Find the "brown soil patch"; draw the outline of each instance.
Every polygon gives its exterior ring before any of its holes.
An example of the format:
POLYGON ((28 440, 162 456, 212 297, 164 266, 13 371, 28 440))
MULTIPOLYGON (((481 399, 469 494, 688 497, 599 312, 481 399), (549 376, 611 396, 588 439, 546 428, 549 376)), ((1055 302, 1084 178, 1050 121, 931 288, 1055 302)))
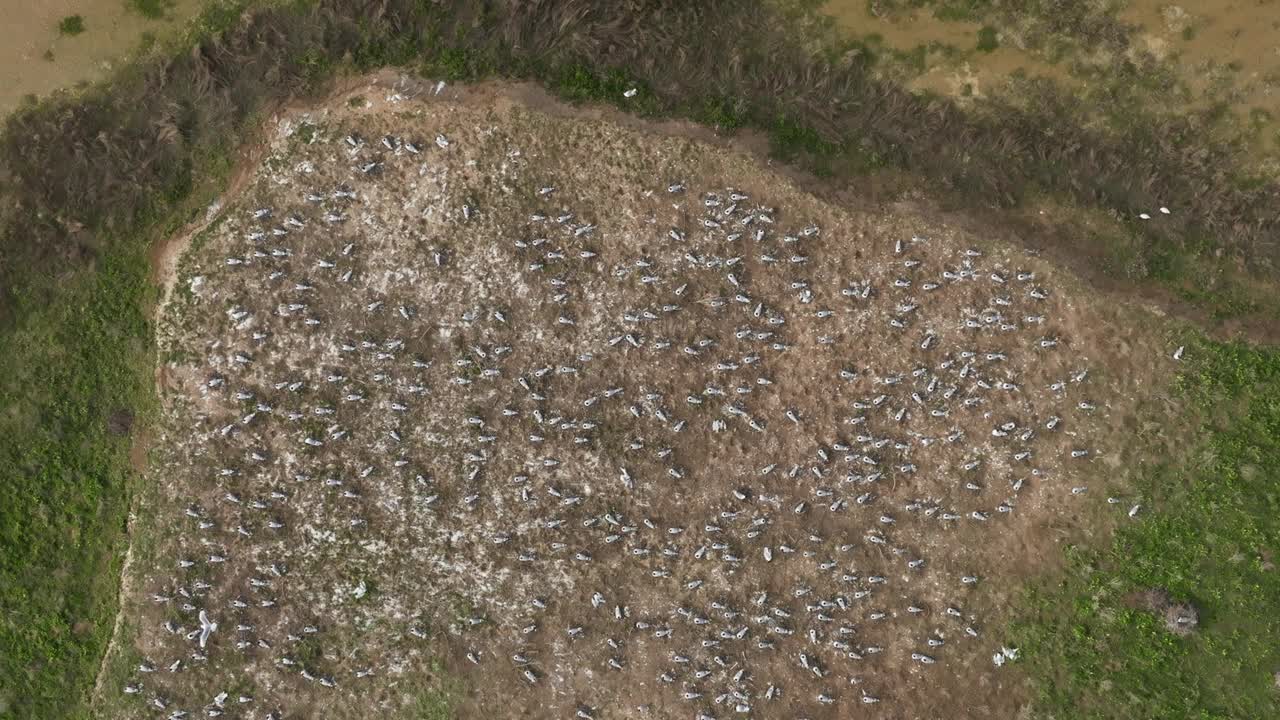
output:
POLYGON ((863 38, 872 35, 879 36, 886 47, 907 51, 925 48, 924 66, 919 73, 907 80, 907 86, 916 91, 933 91, 964 103, 996 93, 1004 87, 1015 73, 1037 78, 1049 78, 1069 86, 1075 82, 1062 66, 1052 64, 1033 52, 1017 47, 1010 38, 1003 38, 999 47, 989 52, 976 52, 981 23, 962 21, 942 21, 934 19, 927 8, 892 15, 874 15, 867 0, 829 0, 821 6, 821 12, 833 18, 839 30, 849 36, 863 38))
POLYGON ((1257 124, 1261 130, 1261 149, 1274 151, 1280 147, 1280 3, 1273 0, 1202 0, 1192 3, 1172 3, 1162 0, 1137 0, 1126 5, 1119 18, 1139 27, 1138 42, 1140 48, 1173 65, 1192 90, 1195 106, 1204 107, 1215 101, 1227 101, 1244 123, 1257 124))

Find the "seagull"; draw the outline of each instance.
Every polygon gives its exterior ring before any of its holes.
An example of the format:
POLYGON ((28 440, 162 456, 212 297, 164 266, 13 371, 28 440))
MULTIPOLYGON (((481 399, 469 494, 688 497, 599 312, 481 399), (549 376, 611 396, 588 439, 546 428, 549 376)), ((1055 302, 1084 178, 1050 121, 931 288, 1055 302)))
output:
POLYGON ((201 626, 201 631, 199 639, 199 643, 201 648, 205 647, 209 635, 216 630, 218 626, 216 622, 211 621, 204 610, 199 611, 199 619, 201 626))
POLYGON ((631 88, 624 92, 624 97, 629 98, 634 97, 637 93, 637 88, 631 88))

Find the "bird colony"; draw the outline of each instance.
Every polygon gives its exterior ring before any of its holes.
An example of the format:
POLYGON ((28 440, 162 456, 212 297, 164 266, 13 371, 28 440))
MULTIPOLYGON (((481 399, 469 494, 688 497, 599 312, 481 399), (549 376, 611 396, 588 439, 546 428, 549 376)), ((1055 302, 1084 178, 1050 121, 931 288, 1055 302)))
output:
POLYGON ((265 162, 187 252, 160 324, 164 410, 151 476, 158 489, 155 547, 136 576, 124 706, 137 718, 411 717, 423 682, 448 683, 457 716, 577 718, 766 718, 903 717, 949 707, 962 718, 965 692, 998 693, 1018 660, 997 615, 1043 520, 1081 503, 1098 468, 1108 400, 1082 348, 1091 320, 1037 259, 923 222, 845 212, 822 203, 743 156, 684 138, 648 136, 607 123, 437 102, 406 112, 335 111, 284 118, 265 162))

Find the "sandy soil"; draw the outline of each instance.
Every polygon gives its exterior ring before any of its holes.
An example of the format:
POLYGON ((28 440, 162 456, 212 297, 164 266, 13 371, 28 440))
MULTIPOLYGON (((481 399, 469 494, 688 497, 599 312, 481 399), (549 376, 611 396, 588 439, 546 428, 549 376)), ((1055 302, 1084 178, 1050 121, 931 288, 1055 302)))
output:
POLYGON ((822 7, 822 11, 833 18, 841 30, 854 37, 879 36, 885 46, 902 50, 911 50, 920 46, 928 47, 924 72, 906 79, 908 86, 915 90, 928 90, 950 96, 962 102, 968 102, 1001 87, 1014 72, 1019 71, 1033 76, 1050 78, 1069 85, 1073 80, 1063 67, 1056 65, 1037 55, 1007 44, 989 53, 967 53, 962 61, 954 61, 943 52, 942 46, 963 51, 972 51, 977 43, 981 23, 958 21, 937 21, 924 10, 900 19, 871 14, 868 2, 855 0, 828 0, 822 7))
POLYGON ((4 0, 0 4, 5 20, 0 25, 0 117, 15 109, 27 95, 44 96, 55 90, 101 79, 125 56, 139 47, 145 32, 160 37, 177 30, 183 23, 196 15, 206 0, 176 0, 166 18, 159 20, 148 19, 130 10, 124 0, 4 0), (67 36, 59 33, 58 26, 63 17, 79 15, 84 19, 85 31, 79 35, 67 36))

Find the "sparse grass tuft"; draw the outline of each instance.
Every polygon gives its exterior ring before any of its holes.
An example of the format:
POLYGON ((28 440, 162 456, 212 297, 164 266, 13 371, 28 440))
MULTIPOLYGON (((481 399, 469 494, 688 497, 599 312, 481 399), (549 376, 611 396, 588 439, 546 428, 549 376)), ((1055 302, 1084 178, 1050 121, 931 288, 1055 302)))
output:
POLYGON ((427 690, 418 695, 406 720, 454 720, 453 707, 450 697, 446 692, 439 690, 427 690))
POLYGON ((126 0, 126 6, 146 18, 155 20, 164 19, 169 11, 175 5, 175 0, 126 0))
POLYGON ((1249 117, 1250 123, 1255 130, 1259 130, 1271 124, 1275 119, 1272 112, 1264 108, 1252 108, 1249 112, 1249 117))
POLYGON ((396 716, 402 720, 455 720, 457 702, 462 691, 459 681, 446 673, 438 659, 432 659, 429 672, 414 680, 410 690, 411 700, 403 712, 396 716))
POLYGON ((993 0, 938 0, 933 11, 934 17, 946 21, 962 21, 975 22, 982 18, 984 14, 990 10, 993 0))
POLYGON ((68 36, 75 36, 84 32, 86 28, 82 16, 78 15, 65 16, 59 23, 58 28, 60 34, 68 36))
POLYGON ((297 127, 294 135, 299 141, 305 144, 311 143, 316 137, 318 130, 317 126, 304 122, 297 127))

